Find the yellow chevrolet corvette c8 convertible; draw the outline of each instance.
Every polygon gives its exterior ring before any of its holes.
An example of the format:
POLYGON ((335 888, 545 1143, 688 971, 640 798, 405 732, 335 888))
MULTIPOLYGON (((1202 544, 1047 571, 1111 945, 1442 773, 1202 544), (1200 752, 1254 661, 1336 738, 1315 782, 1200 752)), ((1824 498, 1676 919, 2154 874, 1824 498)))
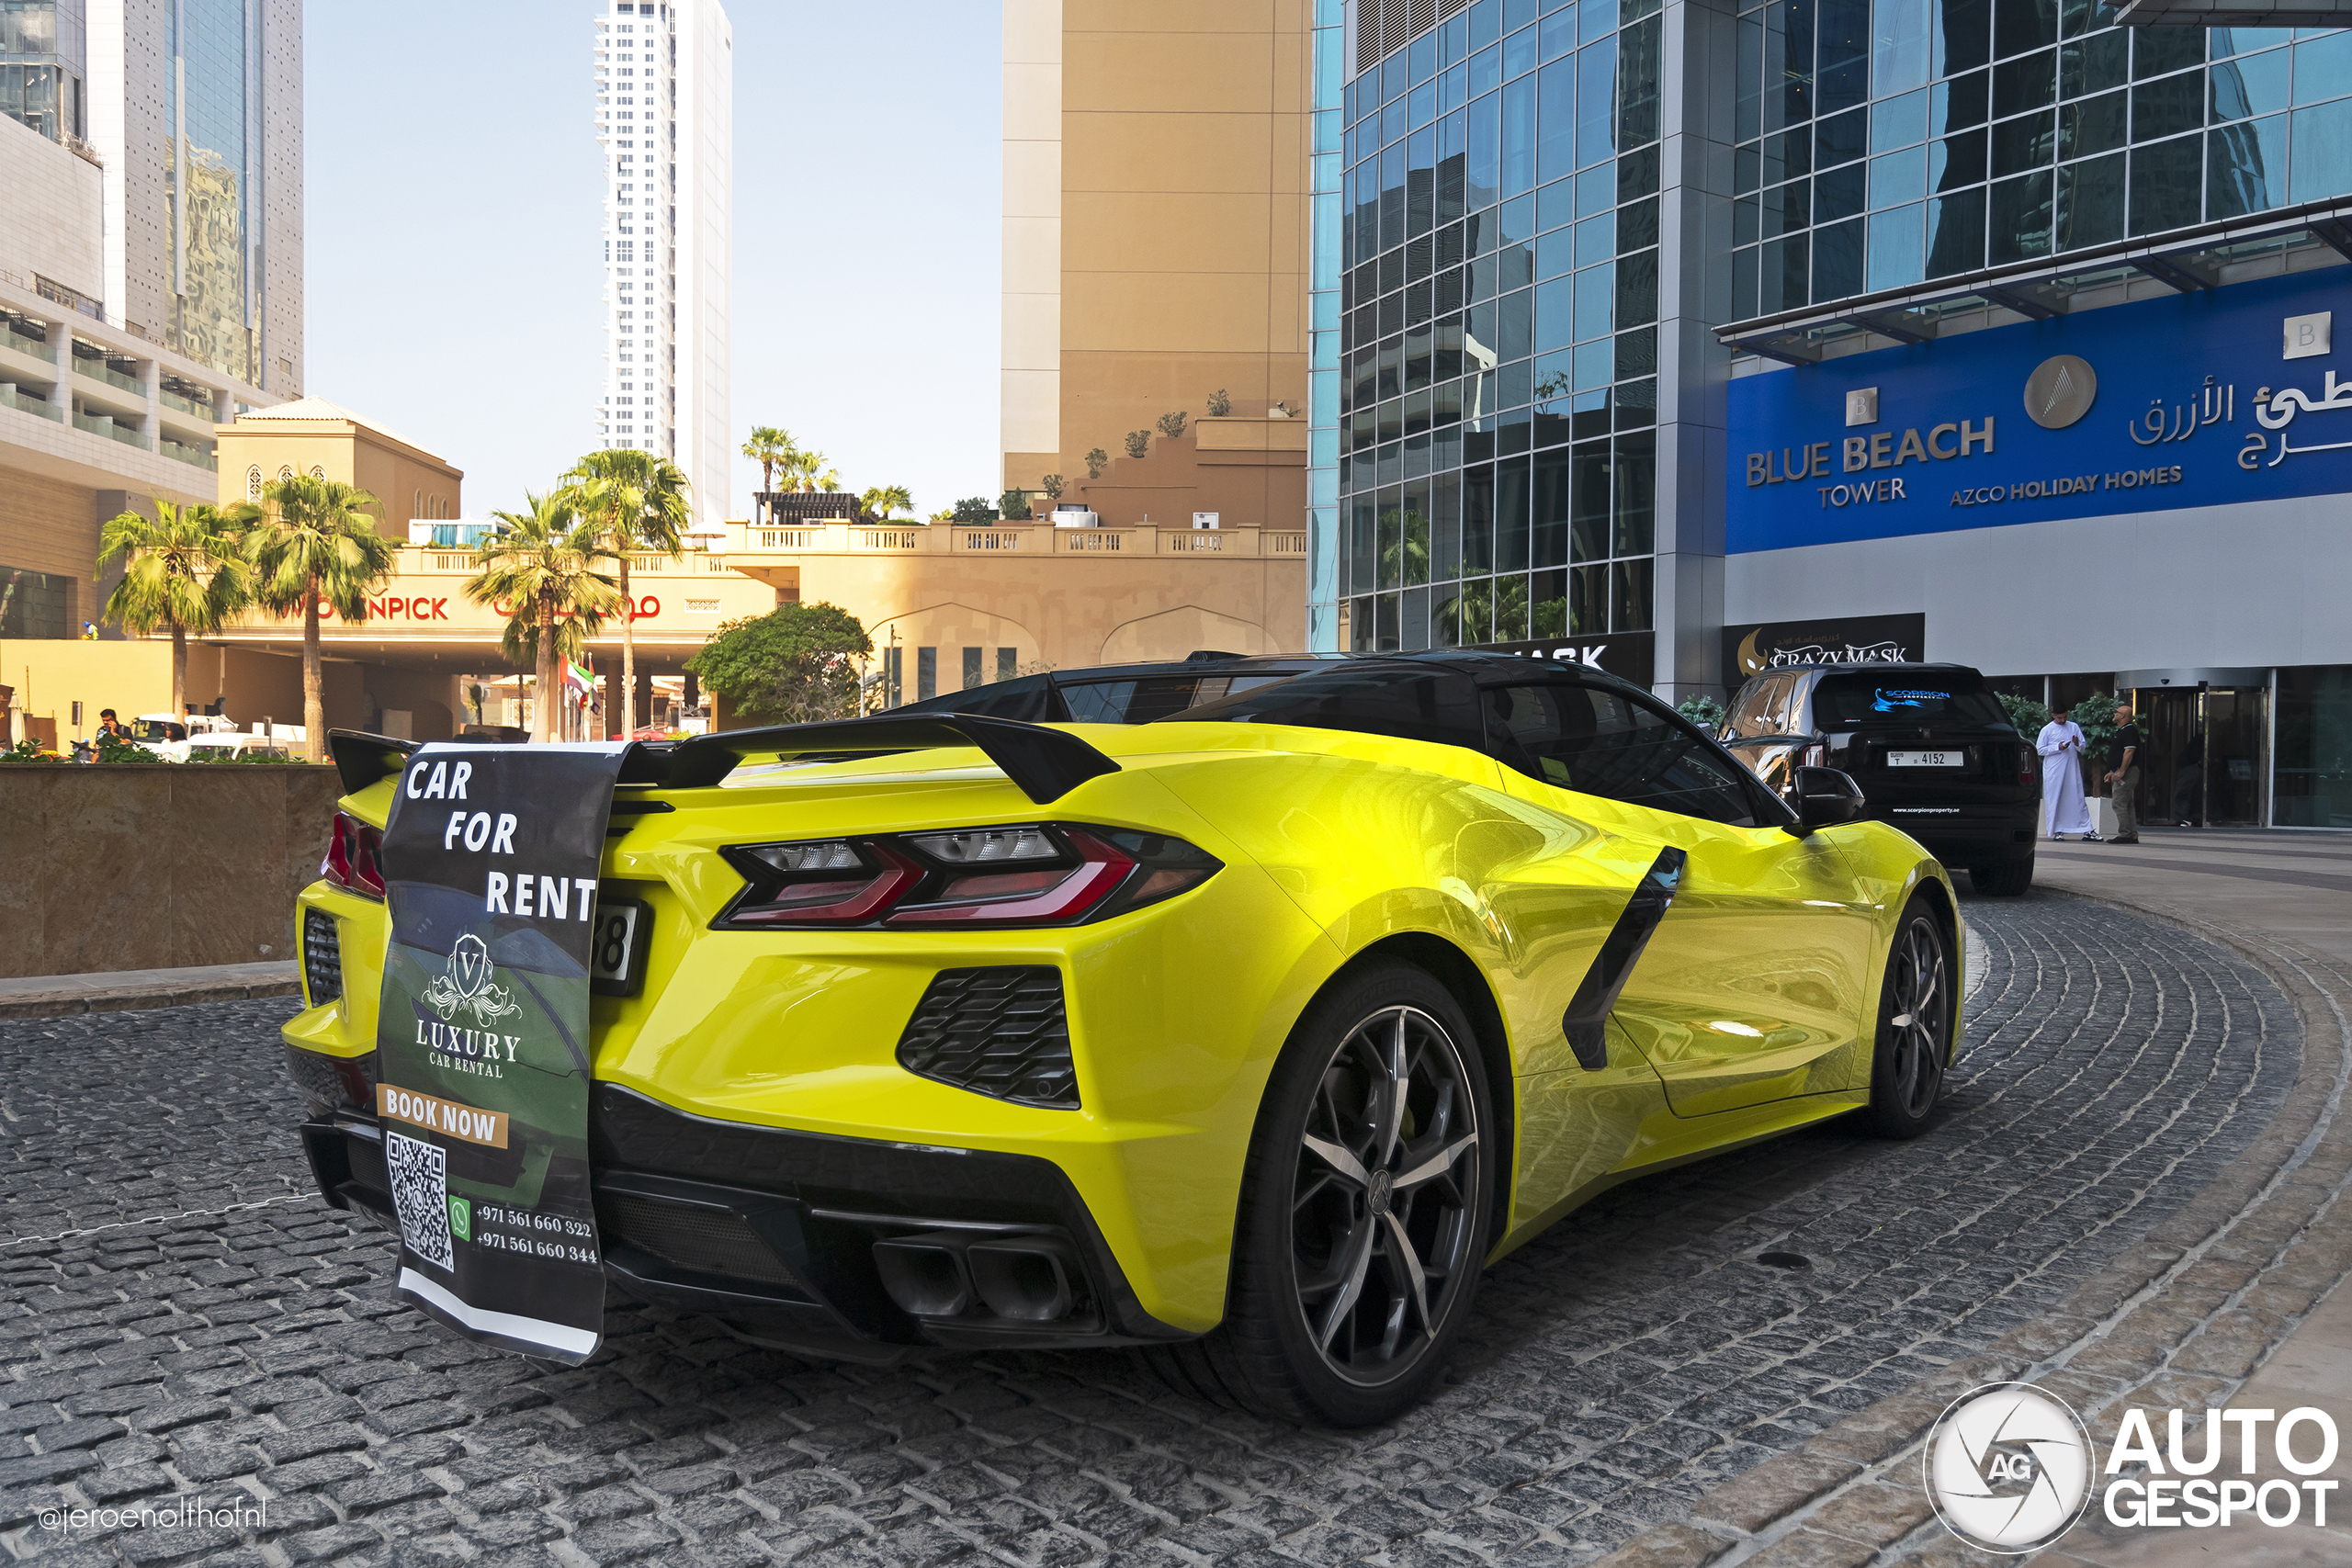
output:
MULTIPOLYGON (((745 1337, 831 1358, 885 1360, 934 1348, 1138 1346, 1179 1386, 1276 1416, 1352 1426, 1391 1417, 1428 1387, 1470 1309, 1482 1269, 1612 1183, 1850 1112, 1897 1138, 1924 1130, 1958 1043, 1961 924, 1943 868, 1901 831, 1866 820, 1844 774, 1809 769, 1792 811, 1712 739, 1641 689, 1589 668, 1501 656, 1439 653, 1340 660, 1144 726, 1046 726, 942 713, 721 733, 629 753, 616 785, 597 903, 641 912, 629 953, 602 957, 592 1014, 589 1156, 605 1278, 634 1298, 714 1314, 745 1337)), ((332 1202, 391 1213, 371 1075, 388 920, 370 838, 388 819, 399 757, 375 768, 348 766, 329 874, 300 896, 308 1004, 285 1028, 314 1170, 332 1202)))

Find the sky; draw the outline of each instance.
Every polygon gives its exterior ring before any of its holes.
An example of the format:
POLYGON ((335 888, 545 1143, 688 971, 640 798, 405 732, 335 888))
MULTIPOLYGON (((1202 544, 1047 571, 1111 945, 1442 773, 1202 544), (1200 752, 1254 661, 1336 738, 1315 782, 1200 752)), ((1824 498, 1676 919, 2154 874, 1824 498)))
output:
MULTIPOLYGON (((596 445, 594 408, 603 392, 601 162, 594 130, 594 4, 506 0, 495 6, 425 0, 395 7, 339 4, 305 8, 305 389, 376 422, 463 469, 466 516, 515 509, 596 445)), ((922 515, 998 490, 1001 12, 986 0, 903 0, 853 6, 733 0, 734 102, 731 448, 756 424, 775 424, 827 456, 850 490, 904 483, 922 515)), ((737 458, 728 515, 747 517, 759 469, 737 458)))

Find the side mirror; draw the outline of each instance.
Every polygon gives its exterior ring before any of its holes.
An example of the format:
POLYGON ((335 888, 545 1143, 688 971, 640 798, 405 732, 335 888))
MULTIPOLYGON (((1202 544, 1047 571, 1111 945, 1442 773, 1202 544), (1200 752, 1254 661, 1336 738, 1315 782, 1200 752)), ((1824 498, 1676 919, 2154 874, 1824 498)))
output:
POLYGON ((1792 802, 1798 813, 1800 825, 1788 830, 1799 837, 1806 836, 1818 828, 1861 820, 1867 805, 1859 784, 1845 772, 1826 767, 1804 766, 1794 769, 1792 802))

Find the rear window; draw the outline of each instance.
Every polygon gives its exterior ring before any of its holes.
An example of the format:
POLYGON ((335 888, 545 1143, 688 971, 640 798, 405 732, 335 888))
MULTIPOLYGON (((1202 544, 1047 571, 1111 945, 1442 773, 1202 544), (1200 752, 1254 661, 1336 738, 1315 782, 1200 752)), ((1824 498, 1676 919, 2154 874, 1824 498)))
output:
POLYGON ((2007 718, 1998 701, 1976 677, 1911 674, 1891 671, 1885 677, 1865 674, 1836 674, 1824 677, 1814 693, 1815 724, 1824 729, 1877 723, 1952 721, 1980 725, 2007 726, 2007 718))
POLYGON ((1193 706, 1289 679, 1284 673, 1231 675, 1164 675, 1114 682, 1062 682, 1061 691, 1076 722, 1140 724, 1170 717, 1193 706))
POLYGON ((1168 716, 1172 722, 1249 722, 1345 730, 1482 749, 1485 736, 1475 688, 1469 677, 1450 671, 1340 666, 1302 673, 1224 696, 1168 716))

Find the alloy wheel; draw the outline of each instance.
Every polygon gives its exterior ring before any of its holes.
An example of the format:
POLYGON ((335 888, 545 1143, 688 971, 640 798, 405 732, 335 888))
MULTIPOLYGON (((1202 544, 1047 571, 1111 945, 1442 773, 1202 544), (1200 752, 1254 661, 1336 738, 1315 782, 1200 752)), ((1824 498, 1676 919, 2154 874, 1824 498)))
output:
POLYGON ((1478 1111, 1459 1047, 1435 1017, 1400 1005, 1377 1010, 1347 1032, 1325 1066, 1306 1118, 1292 1190, 1290 1235, 1296 1300, 1311 1343, 1335 1373, 1360 1385, 1390 1383, 1421 1359, 1480 1259, 1470 1255, 1481 1201, 1478 1111))
POLYGON ((1915 1120, 1924 1117, 1935 1103, 1942 1080, 1947 1055, 1951 1007, 1946 989, 1948 976, 1943 946, 1927 919, 1915 919, 1906 924, 1894 958, 1892 978, 1894 996, 1889 1025, 1895 1032, 1892 1043, 1893 1096, 1904 1115, 1915 1120))

